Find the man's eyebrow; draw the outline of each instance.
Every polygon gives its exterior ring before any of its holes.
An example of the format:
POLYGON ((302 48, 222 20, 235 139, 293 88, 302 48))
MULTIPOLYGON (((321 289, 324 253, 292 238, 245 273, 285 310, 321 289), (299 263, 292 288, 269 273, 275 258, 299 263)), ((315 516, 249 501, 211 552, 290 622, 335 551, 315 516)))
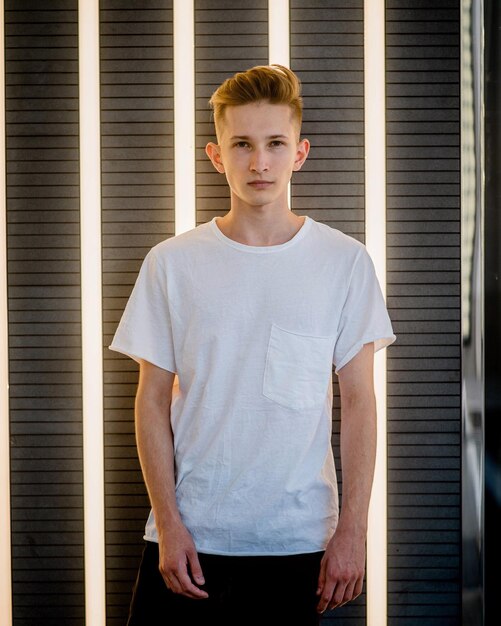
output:
MULTIPOLYGON (((232 136, 230 139, 231 141, 236 140, 245 140, 247 141, 252 138, 248 136, 241 136, 235 135, 237 136, 232 136)), ((266 138, 269 139, 276 139, 280 138, 287 139, 287 135, 279 134, 274 134, 276 135, 271 135, 266 138)))

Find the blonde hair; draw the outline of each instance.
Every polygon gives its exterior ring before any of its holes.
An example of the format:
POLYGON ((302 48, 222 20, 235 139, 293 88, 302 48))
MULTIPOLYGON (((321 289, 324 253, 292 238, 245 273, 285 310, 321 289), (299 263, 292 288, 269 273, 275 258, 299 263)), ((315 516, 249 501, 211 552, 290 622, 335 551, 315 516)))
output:
POLYGON ((245 71, 237 73, 225 80, 213 94, 209 101, 213 113, 216 132, 219 136, 224 119, 224 114, 227 107, 232 106, 238 106, 261 101, 266 101, 272 104, 284 104, 290 106, 295 121, 298 127, 298 134, 301 127, 303 106, 301 94, 301 84, 296 74, 284 66, 275 64, 267 66, 256 66, 245 71))

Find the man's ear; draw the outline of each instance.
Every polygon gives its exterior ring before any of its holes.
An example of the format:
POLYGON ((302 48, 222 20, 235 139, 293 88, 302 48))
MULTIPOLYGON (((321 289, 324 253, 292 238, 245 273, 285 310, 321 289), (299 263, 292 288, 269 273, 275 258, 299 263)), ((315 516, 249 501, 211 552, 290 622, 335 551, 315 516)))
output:
POLYGON ((220 173, 225 173, 224 166, 222 162, 221 151, 219 145, 212 142, 209 142, 206 146, 205 150, 207 155, 211 161, 216 170, 220 173))
POLYGON ((293 171, 299 171, 303 165, 308 155, 310 148, 310 143, 308 139, 302 139, 297 146, 296 157, 294 162, 293 171))

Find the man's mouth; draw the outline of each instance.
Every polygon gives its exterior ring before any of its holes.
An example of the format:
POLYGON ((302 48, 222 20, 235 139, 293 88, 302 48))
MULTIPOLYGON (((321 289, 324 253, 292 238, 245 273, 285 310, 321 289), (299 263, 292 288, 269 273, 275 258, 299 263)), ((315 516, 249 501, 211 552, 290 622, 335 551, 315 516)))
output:
POLYGON ((265 189, 270 187, 273 183, 272 181, 260 180, 253 180, 255 181, 250 181, 248 184, 254 188, 257 189, 265 189))

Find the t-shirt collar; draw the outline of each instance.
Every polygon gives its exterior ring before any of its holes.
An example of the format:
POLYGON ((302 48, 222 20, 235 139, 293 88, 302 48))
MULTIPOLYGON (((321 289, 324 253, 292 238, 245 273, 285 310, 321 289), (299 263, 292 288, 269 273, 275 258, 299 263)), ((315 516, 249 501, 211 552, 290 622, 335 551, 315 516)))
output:
POLYGON ((254 246, 241 243, 234 240, 224 235, 217 225, 216 223, 220 216, 215 216, 210 223, 211 229, 220 241, 236 249, 246 252, 265 254, 273 253, 288 249, 304 238, 311 226, 312 220, 307 216, 306 216, 303 224, 296 234, 288 241, 282 244, 267 246, 254 246))

